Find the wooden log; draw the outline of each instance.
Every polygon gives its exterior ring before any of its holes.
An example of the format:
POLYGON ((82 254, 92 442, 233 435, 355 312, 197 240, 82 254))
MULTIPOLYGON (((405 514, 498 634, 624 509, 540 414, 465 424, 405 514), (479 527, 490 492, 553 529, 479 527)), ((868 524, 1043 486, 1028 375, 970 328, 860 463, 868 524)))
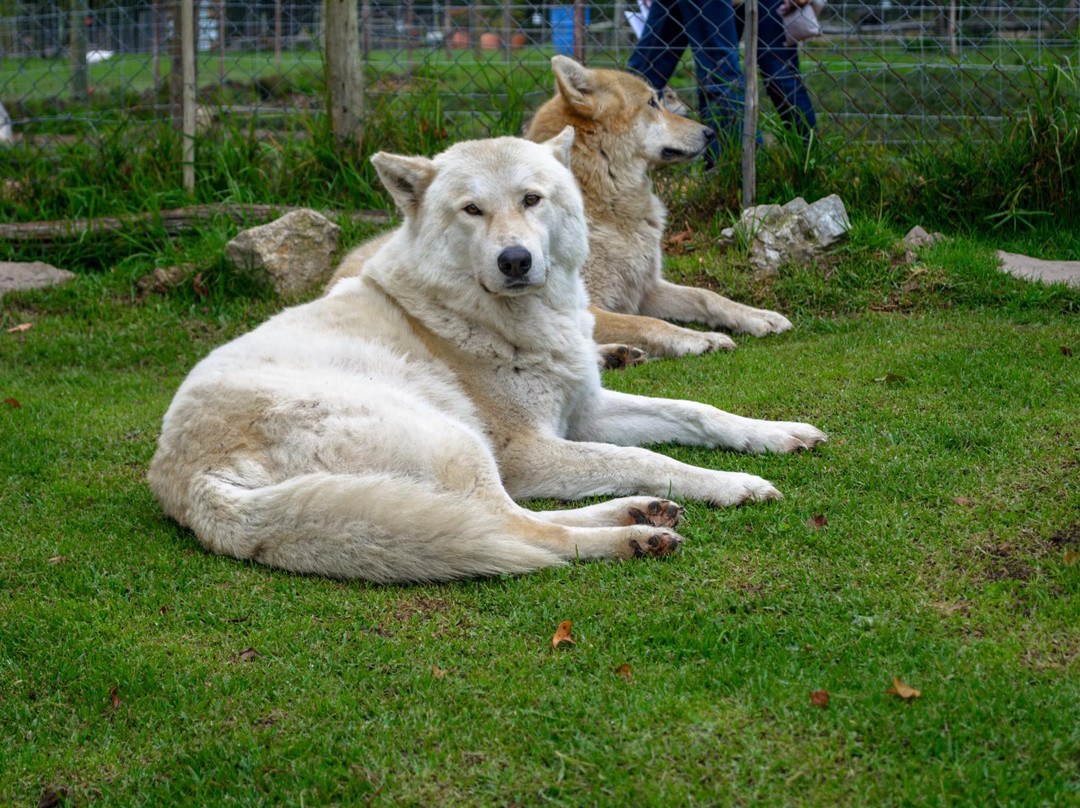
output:
MULTIPOLYGON (((0 223, 0 241, 30 244, 52 244, 89 237, 99 237, 139 227, 148 229, 158 227, 171 234, 190 230, 222 216, 227 216, 237 223, 252 225, 272 220, 299 207, 262 204, 204 204, 175 209, 109 217, 15 223, 0 223)), ((322 211, 329 218, 347 216, 353 220, 377 224, 388 223, 391 219, 389 214, 379 211, 368 211, 344 213, 337 211, 322 211)))

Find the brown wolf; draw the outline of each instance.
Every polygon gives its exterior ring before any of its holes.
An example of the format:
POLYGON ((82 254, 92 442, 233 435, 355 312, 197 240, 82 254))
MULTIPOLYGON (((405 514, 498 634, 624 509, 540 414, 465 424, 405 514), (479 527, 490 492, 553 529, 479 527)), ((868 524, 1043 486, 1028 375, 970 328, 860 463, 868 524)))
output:
POLYGON ((621 71, 586 68, 563 55, 552 59, 558 94, 540 108, 525 135, 533 141, 544 141, 570 125, 576 130, 571 165, 584 197, 591 252, 582 272, 596 316, 595 338, 598 343, 621 343, 640 348, 653 356, 676 356, 735 347, 727 334, 689 330, 664 321, 699 322, 709 327, 758 336, 790 330, 792 324, 781 314, 740 304, 707 290, 677 285, 663 280, 661 243, 667 211, 652 189, 649 170, 695 159, 703 153, 714 136, 710 128, 665 110, 664 101, 651 86, 636 76, 621 71))

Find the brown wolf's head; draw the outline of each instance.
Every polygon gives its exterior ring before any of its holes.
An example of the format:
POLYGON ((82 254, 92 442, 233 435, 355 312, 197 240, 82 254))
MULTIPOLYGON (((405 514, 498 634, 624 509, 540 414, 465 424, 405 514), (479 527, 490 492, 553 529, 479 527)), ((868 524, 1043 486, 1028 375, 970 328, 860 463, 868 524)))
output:
POLYGON ((633 74, 615 70, 589 69, 564 56, 556 56, 551 60, 558 94, 540 108, 530 126, 527 137, 537 142, 556 135, 565 125, 573 125, 577 133, 574 154, 589 150, 601 153, 618 171, 642 166, 648 169, 688 161, 700 156, 715 136, 711 128, 667 110, 659 93, 646 82, 633 74))

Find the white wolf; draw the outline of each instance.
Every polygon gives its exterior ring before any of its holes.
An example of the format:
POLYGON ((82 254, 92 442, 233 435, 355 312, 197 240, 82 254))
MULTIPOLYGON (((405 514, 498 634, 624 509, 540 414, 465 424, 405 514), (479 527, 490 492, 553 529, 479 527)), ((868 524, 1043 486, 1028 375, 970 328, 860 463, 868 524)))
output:
POLYGON ((625 395, 601 389, 581 268, 589 249, 582 199, 569 168, 572 128, 541 144, 510 138, 460 143, 432 160, 379 153, 372 160, 404 216, 404 223, 366 263, 363 276, 344 279, 324 298, 285 311, 201 361, 182 385, 167 413, 148 479, 165 510, 215 552, 296 571, 385 582, 442 580, 465 576, 523 572, 578 559, 666 554, 682 541, 672 530, 683 509, 659 497, 670 495, 728 505, 780 496, 771 484, 755 476, 696 468, 629 444, 673 441, 756 452, 784 452, 817 444, 825 435, 809 425, 744 419, 701 404, 625 395), (605 493, 635 495, 572 510, 529 512, 513 498, 548 497, 570 500, 605 493))

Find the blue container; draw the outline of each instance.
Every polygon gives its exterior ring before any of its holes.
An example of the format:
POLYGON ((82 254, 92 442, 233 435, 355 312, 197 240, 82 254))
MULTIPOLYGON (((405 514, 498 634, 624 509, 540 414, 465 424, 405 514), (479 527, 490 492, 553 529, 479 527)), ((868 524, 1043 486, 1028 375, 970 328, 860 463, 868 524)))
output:
MULTIPOLYGON (((552 31, 552 42, 555 53, 569 56, 573 56, 574 47, 574 6, 552 6, 549 10, 549 18, 552 31)), ((587 28, 589 21, 589 8, 585 7, 585 24, 587 28)))

